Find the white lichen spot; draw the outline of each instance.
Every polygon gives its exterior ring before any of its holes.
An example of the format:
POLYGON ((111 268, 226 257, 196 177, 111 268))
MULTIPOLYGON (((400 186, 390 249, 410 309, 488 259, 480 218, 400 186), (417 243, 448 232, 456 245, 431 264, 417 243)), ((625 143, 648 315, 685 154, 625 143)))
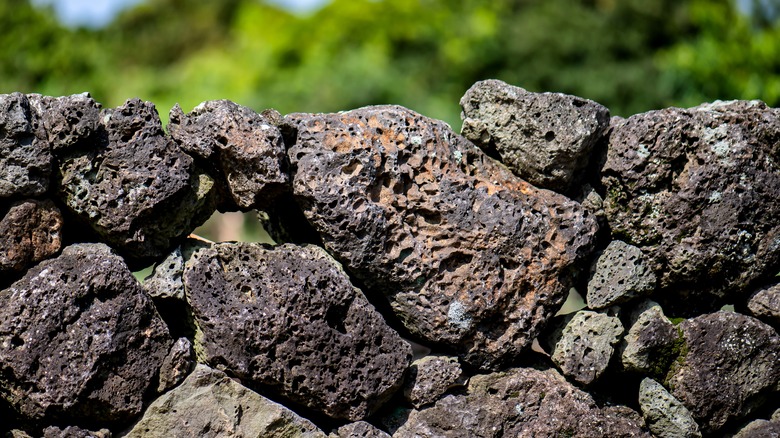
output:
POLYGON ((263 124, 259 127, 263 130, 267 130, 271 129, 271 126, 267 124, 263 124))
POLYGON ((638 157, 644 159, 650 156, 650 152, 646 145, 642 144, 640 144, 637 149, 636 153, 638 157))
POLYGON ((450 304, 448 311, 448 319, 451 324, 463 330, 469 329, 472 323, 472 319, 466 312, 466 308, 460 301, 455 301, 450 304))
POLYGON ((523 415, 524 411, 522 405, 520 404, 516 404, 514 408, 516 413, 519 415, 523 415))
POLYGON ((708 199, 710 203, 713 203, 720 202, 722 198, 722 193, 718 191, 713 191, 709 197, 708 199))
POLYGON ((726 157, 729 153, 730 148, 730 144, 724 141, 718 141, 710 146, 711 151, 716 155, 721 158, 726 157))
POLYGON ((411 136, 410 139, 411 143, 418 146, 422 144, 422 137, 420 136, 411 136))
POLYGON ((453 153, 455 160, 459 165, 462 160, 462 154, 461 152, 456 150, 453 153))

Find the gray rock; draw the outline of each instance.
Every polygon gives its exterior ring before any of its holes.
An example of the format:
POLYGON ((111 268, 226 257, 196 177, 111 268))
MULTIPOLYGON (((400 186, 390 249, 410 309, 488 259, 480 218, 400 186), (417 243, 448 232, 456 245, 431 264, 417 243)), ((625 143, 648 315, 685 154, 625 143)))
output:
POLYGON ((37 116, 40 121, 38 125, 39 136, 47 141, 52 150, 56 154, 77 146, 91 148, 93 144, 100 141, 96 137, 102 133, 101 119, 100 115, 101 105, 94 101, 88 93, 82 93, 69 96, 58 97, 44 96, 37 94, 28 95, 31 108, 37 116))
POLYGON ((111 438, 112 436, 111 432, 107 429, 102 429, 98 431, 92 431, 72 426, 62 428, 54 426, 51 426, 44 429, 43 434, 43 438, 111 438))
POLYGON ((26 96, 20 93, 0 94, 0 199, 16 197, 29 197, 42 195, 48 190, 52 171, 52 156, 48 144, 37 136, 38 128, 38 121, 31 111, 29 101, 26 96))
POLYGON ((770 421, 761 419, 757 419, 749 423, 738 431, 732 438, 776 438, 780 437, 780 421, 774 420, 770 421))
POLYGON ((463 386, 467 379, 456 357, 433 355, 415 360, 410 367, 403 393, 405 399, 418 409, 422 406, 434 402, 452 388, 463 386))
POLYGON ((162 362, 172 343, 168 330, 158 315, 149 297, 144 292, 122 260, 103 244, 82 244, 66 247, 60 256, 40 263, 9 288, 0 292, 0 369, 6 370, 0 375, 0 392, 13 407, 28 419, 106 424, 126 421, 140 413, 144 394, 153 383, 162 362))
POLYGON ((671 108, 635 115, 617 123, 612 131, 606 163, 602 170, 602 182, 606 190, 604 206, 614 236, 641 248, 647 256, 663 290, 665 311, 677 314, 709 311, 720 307, 724 299, 751 289, 751 284, 763 277, 775 274, 780 268, 780 223, 776 218, 780 217, 780 164, 777 159, 777 139, 780 134, 780 109, 773 109, 758 101, 734 101, 700 105, 690 109, 671 108))
POLYGON ((107 143, 96 143, 63 152, 59 158, 59 196, 71 211, 135 266, 144 266, 168 253, 178 240, 184 237, 209 217, 214 210, 215 200, 214 181, 195 166, 191 157, 182 152, 164 132, 153 104, 133 98, 117 109, 103 111, 101 121, 107 133, 107 143))
POLYGON ((160 394, 174 387, 183 381, 196 365, 195 357, 191 341, 187 338, 183 337, 177 340, 173 345, 161 365, 159 373, 159 384, 157 390, 160 394))
POLYGON ((600 408, 590 395, 574 387, 554 370, 541 371, 527 368, 517 368, 494 374, 473 376, 469 382, 467 394, 446 396, 427 409, 411 411, 405 423, 393 434, 393 438, 461 437, 466 438, 495 437, 546 437, 569 436, 596 438, 601 437, 651 437, 642 427, 642 419, 636 412, 624 407, 600 408))
POLYGON ((28 267, 57 253, 61 249, 63 219, 60 211, 51 200, 26 200, 13 203, 10 208, 0 219, 0 273, 11 271, 19 272, 28 267))
POLYGON ((488 370, 518 358, 530 345, 547 319, 553 315, 564 301, 571 282, 571 268, 591 251, 597 225, 579 204, 552 192, 538 189, 516 177, 444 124, 398 106, 377 106, 336 114, 288 114, 283 127, 295 141, 287 152, 295 172, 293 186, 295 198, 309 221, 319 233, 325 247, 371 290, 386 295, 396 315, 417 339, 434 344, 443 344, 457 351, 463 362, 488 370))
POLYGON ((628 332, 621 343, 620 354, 622 366, 626 370, 661 378, 665 376, 672 364, 680 355, 684 347, 684 341, 681 333, 664 314, 660 305, 647 299, 633 311, 630 318, 630 326, 628 332))
POLYGON ((753 293, 749 298, 747 304, 747 310, 751 315, 772 325, 776 328, 780 328, 780 283, 762 288, 753 293))
POLYGON ((648 295, 655 289, 656 281, 656 275, 649 266, 649 262, 638 247, 614 239, 598 257, 591 268, 591 274, 587 287, 586 301, 589 308, 594 309, 600 309, 623 303, 637 297, 648 295))
POLYGON ((463 125, 462 135, 487 151, 496 151, 504 162, 515 174, 537 186, 563 192, 577 180, 578 174, 587 164, 594 146, 603 136, 609 124, 609 110, 596 102, 574 96, 557 93, 533 93, 497 80, 488 80, 475 83, 461 99, 463 125))
POLYGON ((776 392, 780 385, 780 336, 769 326, 751 317, 732 312, 720 311, 680 322, 688 351, 675 363, 667 378, 669 391, 689 409, 705 434, 714 433, 730 420, 743 418, 765 401, 777 396, 776 392))
POLYGON ((241 209, 264 208, 271 203, 278 193, 289 190, 289 177, 286 171, 285 148, 280 130, 274 125, 274 121, 247 108, 226 100, 201 102, 192 112, 185 115, 177 104, 171 111, 169 129, 172 137, 185 152, 209 162, 214 166, 219 184, 228 189, 234 203, 241 209))
POLYGON ((350 423, 339 428, 334 432, 329 435, 329 438, 390 438, 389 434, 364 421, 357 421, 359 422, 350 423))
POLYGON ((272 246, 248 243, 226 243, 190 249, 185 264, 184 285, 198 331, 195 336, 195 348, 200 361, 225 370, 255 386, 276 392, 287 398, 333 417, 357 421, 369 416, 401 386, 404 373, 411 360, 411 347, 392 330, 359 290, 352 286, 342 269, 321 247, 288 245, 272 246))
POLYGON ((152 274, 144 279, 143 286, 152 298, 169 299, 184 301, 185 299, 184 285, 182 279, 184 268, 184 262, 180 247, 177 247, 162 261, 156 264, 153 269, 152 274))
POLYGON ((702 437, 698 425, 690 413, 681 402, 672 396, 661 384, 650 378, 644 378, 640 384, 639 395, 639 404, 648 428, 657 438, 689 438, 702 437))
POLYGON ((143 416, 125 436, 129 438, 210 437, 256 437, 279 438, 326 438, 325 434, 309 421, 299 416, 292 411, 250 390, 221 372, 199 364, 181 385, 157 398, 146 410, 143 416))
POLYGON ((603 374, 610 362, 611 358, 624 330, 619 318, 592 311, 583 310, 574 313, 554 318, 550 323, 550 330, 540 338, 540 343, 546 346, 552 360, 561 370, 564 375, 583 385, 588 385, 594 382, 603 374))

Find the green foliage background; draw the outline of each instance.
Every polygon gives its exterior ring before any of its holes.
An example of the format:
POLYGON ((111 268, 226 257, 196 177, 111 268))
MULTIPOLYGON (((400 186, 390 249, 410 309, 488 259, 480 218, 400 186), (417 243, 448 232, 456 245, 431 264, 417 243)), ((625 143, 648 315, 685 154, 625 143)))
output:
POLYGON ((16 91, 63 95, 88 91, 105 106, 116 106, 133 96, 154 102, 164 119, 172 105, 178 102, 186 111, 207 99, 229 99, 258 110, 274 107, 283 113, 340 111, 371 104, 396 103, 450 123, 456 130, 460 127, 458 101, 471 84, 482 79, 497 78, 533 91, 559 91, 593 99, 609 107, 614 114, 623 116, 672 105, 689 106, 716 99, 761 99, 776 107, 780 101, 780 28, 777 23, 778 0, 753 0, 753 13, 740 12, 732 0, 461 0, 334 0, 316 12, 298 16, 257 0, 206 2, 199 0, 149 0, 121 14, 114 22, 102 29, 69 29, 59 24, 50 9, 33 7, 26 0, 0 0, 0 94, 16 91))

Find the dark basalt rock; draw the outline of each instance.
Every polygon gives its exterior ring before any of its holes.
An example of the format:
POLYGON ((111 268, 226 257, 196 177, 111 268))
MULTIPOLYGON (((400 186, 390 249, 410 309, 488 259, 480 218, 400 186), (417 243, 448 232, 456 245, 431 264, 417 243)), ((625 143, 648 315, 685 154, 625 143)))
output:
POLYGON ((111 245, 133 265, 143 266, 167 253, 177 240, 188 234, 210 216, 215 207, 214 181, 195 166, 191 157, 186 155, 164 132, 153 104, 134 99, 114 110, 103 110, 101 122, 107 136, 107 143, 90 143, 88 147, 76 148, 59 156, 59 194, 66 205, 76 216, 91 227, 103 240, 111 245))
POLYGON ((647 300, 637 305, 629 317, 629 328, 620 346, 620 357, 623 368, 628 371, 642 373, 658 378, 664 378, 673 362, 680 354, 684 344, 681 333, 664 314, 660 306, 654 302, 647 300))
POLYGON ((390 435, 383 431, 364 421, 357 421, 359 422, 350 423, 339 428, 334 432, 329 435, 329 438, 390 438, 390 435))
POLYGON ((20 93, 0 94, 0 201, 4 198, 12 198, 29 197, 42 195, 48 190, 52 171, 52 155, 48 144, 37 136, 39 121, 31 110, 28 98, 20 93))
POLYGON ((48 142, 49 146, 56 155, 68 149, 80 146, 90 148, 89 144, 99 141, 96 137, 100 135, 103 129, 100 115, 101 105, 94 101, 88 93, 59 97, 44 96, 37 94, 29 94, 30 105, 40 121, 38 125, 39 136, 48 142))
POLYGON ((436 355, 429 355, 414 361, 410 366, 403 392, 404 398, 413 406, 418 409, 423 406, 434 402, 440 398, 448 391, 454 388, 463 386, 468 379, 455 357, 436 355))
POLYGON ((471 377, 466 395, 447 395, 430 408, 411 412, 406 422, 392 435, 396 438, 413 437, 417 438, 452 437, 474 438, 503 436, 510 437, 549 437, 568 436, 596 438, 601 437, 652 437, 643 428, 643 423, 639 414, 626 407, 618 406, 600 408, 590 395, 574 387, 554 370, 541 371, 528 368, 518 368, 499 373, 471 377))
POLYGON ((501 159, 515 174, 537 186, 563 192, 576 181, 583 168, 587 165, 593 148, 602 138, 610 122, 609 110, 598 103, 578 97, 559 93, 533 93, 497 80, 488 80, 475 83, 461 99, 463 126, 461 134, 484 150, 497 153, 501 159))
POLYGON ((40 263, 9 288, 0 292, 0 395, 29 420, 68 421, 75 425, 121 423, 140 413, 144 394, 154 381, 163 359, 172 344, 168 331, 151 302, 122 260, 103 244, 81 244, 67 247, 60 256, 40 263))
POLYGON ((769 326, 752 317, 730 312, 722 311, 683 321, 680 325, 688 349, 678 360, 667 377, 670 392, 688 408, 699 423, 703 433, 713 433, 731 420, 744 417, 766 400, 776 396, 780 385, 780 336, 769 326))
POLYGON ((285 149, 281 133, 273 116, 266 117, 250 109, 226 100, 206 101, 185 115, 178 105, 171 110, 169 129, 171 136, 184 151, 209 163, 214 167, 219 185, 228 189, 233 203, 243 210, 255 208, 264 209, 281 192, 289 190, 289 178, 286 171, 285 149))
POLYGON ((700 105, 690 109, 670 108, 632 116, 616 123, 611 136, 606 163, 603 168, 602 182, 606 188, 605 209, 613 234, 640 248, 649 256, 651 265, 659 279, 659 286, 668 291, 664 309, 673 314, 712 310, 719 307, 724 298, 750 287, 758 278, 776 274, 780 267, 780 169, 780 110, 769 108, 760 101, 734 101, 700 105))
POLYGON ((319 247, 287 245, 272 247, 259 244, 226 243, 191 249, 185 265, 184 285, 198 331, 195 336, 195 348, 200 360, 240 378, 252 386, 278 392, 281 396, 335 418, 358 421, 371 414, 400 387, 404 373, 411 360, 411 347, 386 325, 380 314, 372 307, 360 291, 352 286, 340 266, 319 247))
POLYGON ((760 289, 751 294, 747 302, 747 312, 753 316, 773 326, 777 329, 780 329, 780 283, 760 289))
POLYGON ((57 253, 60 249, 62 241, 61 232, 63 224, 63 219, 59 210, 51 200, 27 200, 14 203, 0 220, 0 273, 11 271, 21 271, 26 268, 57 253))
POLYGON ((98 431, 92 431, 72 426, 62 428, 54 426, 50 426, 43 430, 43 438, 111 438, 112 436, 111 432, 107 429, 102 429, 98 431))
POLYGON ((613 240, 596 259, 591 268, 591 273, 587 288, 586 301, 589 308, 594 309, 600 309, 623 303, 639 296, 648 295, 654 291, 656 283, 656 275, 649 267, 646 258, 640 249, 634 246, 618 240, 613 240))
POLYGON ((319 232, 325 247, 371 290, 386 295, 397 317, 415 337, 456 350, 467 363, 487 370, 515 359, 529 346, 548 317, 552 316, 564 300, 570 285, 569 269, 591 251, 597 226, 580 205, 560 195, 534 187, 510 173, 444 124, 397 106, 365 108, 338 114, 294 114, 286 117, 284 127, 294 141, 287 154, 295 171, 293 184, 294 196, 315 229, 319 232))

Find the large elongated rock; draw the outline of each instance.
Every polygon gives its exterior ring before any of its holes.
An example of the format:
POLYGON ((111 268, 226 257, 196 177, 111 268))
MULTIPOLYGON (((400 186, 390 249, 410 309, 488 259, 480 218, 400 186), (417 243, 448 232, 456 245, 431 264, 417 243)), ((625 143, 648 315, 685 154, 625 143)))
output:
POLYGON ((26 197, 42 195, 48 190, 52 168, 52 155, 48 144, 37 136, 39 122, 31 110, 28 98, 20 93, 0 94, 0 199, 12 197, 26 197))
POLYGON ((259 244, 233 244, 213 245, 192 250, 185 265, 183 280, 198 330, 195 348, 200 360, 245 380, 255 386, 276 392, 287 398, 333 417, 356 421, 370 415, 400 387, 404 373, 411 360, 411 346, 391 329, 358 289, 352 286, 343 269, 320 247, 287 245, 270 247, 259 244))
POLYGON ((32 264, 55 254, 60 250, 62 238, 61 231, 63 224, 63 219, 59 210, 51 200, 38 201, 34 200, 26 200, 12 204, 10 208, 0 219, 0 273, 11 271, 20 271, 32 264))
POLYGON ((663 438, 702 438, 698 426, 690 412, 659 383, 650 378, 644 378, 640 384, 639 395, 639 404, 648 427, 655 436, 663 438))
POLYGON ((606 161, 602 171, 602 181, 606 189, 605 209, 613 234, 639 247, 649 256, 651 266, 658 276, 660 287, 670 292, 668 311, 711 309, 724 297, 736 292, 752 290, 751 284, 761 277, 775 274, 780 268, 780 194, 780 110, 769 108, 758 100, 709 103, 688 109, 669 108, 637 115, 619 121, 614 125, 606 161))
POLYGON ((167 329, 151 302, 122 260, 103 244, 81 244, 67 247, 60 256, 40 263, 9 288, 0 292, 0 371, 0 395, 25 417, 32 420, 64 421, 73 423, 106 424, 125 421, 141 412, 143 395, 150 386, 156 387, 155 377, 172 343, 167 329))
POLYGON ((517 357, 533 340, 543 323, 560 307, 570 286, 568 269, 590 251, 597 226, 580 205, 550 191, 538 189, 513 175, 443 123, 394 105, 364 108, 340 114, 295 114, 285 117, 286 128, 294 142, 287 153, 295 170, 293 192, 307 219, 319 232, 326 248, 373 291, 386 295, 395 313, 412 334, 428 342, 444 344, 458 351, 471 365, 489 369, 517 357))

